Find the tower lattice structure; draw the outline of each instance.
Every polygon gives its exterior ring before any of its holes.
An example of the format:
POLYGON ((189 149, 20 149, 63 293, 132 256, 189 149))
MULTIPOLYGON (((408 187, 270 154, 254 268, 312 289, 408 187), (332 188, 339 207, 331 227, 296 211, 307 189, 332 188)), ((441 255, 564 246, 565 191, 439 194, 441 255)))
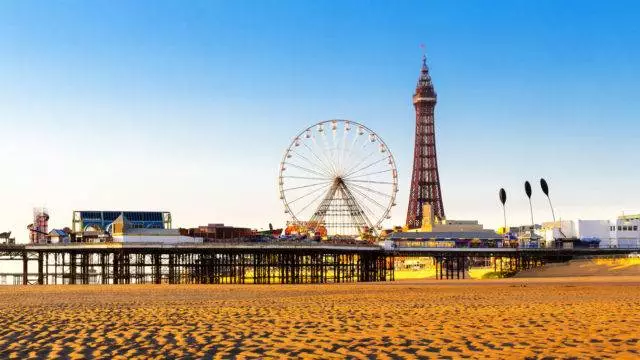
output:
POLYGON ((414 158, 409 201, 406 223, 409 228, 418 228, 422 226, 423 212, 423 205, 430 204, 434 216, 439 219, 445 219, 437 162, 434 119, 434 113, 437 97, 426 62, 426 56, 422 57, 422 67, 413 98, 413 102, 416 114, 414 158))

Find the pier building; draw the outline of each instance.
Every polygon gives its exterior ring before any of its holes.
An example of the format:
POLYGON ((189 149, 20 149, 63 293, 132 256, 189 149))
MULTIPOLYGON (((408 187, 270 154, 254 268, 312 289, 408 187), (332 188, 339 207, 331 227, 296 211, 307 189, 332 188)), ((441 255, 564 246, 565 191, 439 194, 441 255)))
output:
POLYGON ((81 233, 88 230, 101 231, 108 231, 111 224, 122 215, 125 218, 131 227, 153 229, 167 229, 171 228, 171 213, 164 211, 74 211, 71 230, 75 233, 81 233))

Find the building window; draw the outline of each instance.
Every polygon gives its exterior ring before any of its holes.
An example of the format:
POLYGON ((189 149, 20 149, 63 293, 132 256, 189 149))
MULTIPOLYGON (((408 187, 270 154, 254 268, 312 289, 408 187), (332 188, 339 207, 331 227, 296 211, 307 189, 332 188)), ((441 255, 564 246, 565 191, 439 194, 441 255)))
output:
POLYGON ((636 225, 637 226, 633 226, 633 231, 637 231, 638 230, 638 226, 636 225))
POLYGON ((617 230, 620 231, 622 230, 622 227, 621 226, 617 226, 617 230))

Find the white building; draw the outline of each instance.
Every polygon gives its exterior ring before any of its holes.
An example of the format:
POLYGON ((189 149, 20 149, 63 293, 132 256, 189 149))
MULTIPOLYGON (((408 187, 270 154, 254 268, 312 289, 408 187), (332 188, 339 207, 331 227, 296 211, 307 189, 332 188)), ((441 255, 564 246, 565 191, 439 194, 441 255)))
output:
POLYGON ((640 248, 640 214, 628 216, 621 216, 616 219, 611 221, 605 220, 564 220, 560 221, 543 223, 539 234, 544 240, 547 246, 554 246, 555 239, 578 239, 582 241, 590 241, 599 240, 599 247, 604 248, 614 247, 625 248, 640 248))
POLYGON ((560 221, 543 223, 542 227, 540 231, 540 236, 544 239, 546 246, 550 247, 554 246, 556 239, 577 239, 583 241, 599 241, 599 247, 613 247, 610 231, 610 222, 607 220, 582 220, 564 220, 560 221))
POLYGON ((178 229, 130 229, 125 231, 122 233, 113 233, 112 238, 113 242, 132 243, 163 244, 174 244, 189 243, 194 244, 203 243, 203 238, 199 238, 181 235, 178 229))
POLYGON ((538 235, 542 238, 545 243, 545 247, 555 247, 555 239, 573 238, 577 237, 576 232, 575 223, 570 220, 560 220, 562 221, 548 222, 544 222, 542 225, 538 235))
POLYGON ((611 245, 612 247, 627 248, 640 248, 640 214, 633 215, 621 216, 611 222, 609 230, 610 230, 611 245))
POLYGON ((609 247, 610 243, 610 237, 609 228, 610 224, 608 220, 574 220, 575 232, 575 237, 583 241, 595 240, 599 240, 599 247, 609 247))
POLYGON ((112 232, 111 236, 113 242, 130 243, 164 244, 173 244, 190 243, 192 244, 203 243, 203 238, 199 237, 193 237, 181 235, 179 229, 168 229, 140 228, 130 227, 126 218, 121 215, 112 224, 112 232))

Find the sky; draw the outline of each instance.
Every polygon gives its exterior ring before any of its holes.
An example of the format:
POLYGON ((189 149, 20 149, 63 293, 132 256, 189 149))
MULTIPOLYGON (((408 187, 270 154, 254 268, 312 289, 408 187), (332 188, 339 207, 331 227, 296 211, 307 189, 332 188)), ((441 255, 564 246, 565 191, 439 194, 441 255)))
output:
POLYGON ((390 224, 404 224, 411 171, 415 117, 411 99, 421 65, 421 44, 425 44, 430 70, 438 96, 436 111, 437 149, 445 211, 449 219, 476 219, 491 229, 503 225, 498 190, 503 186, 508 193, 507 220, 511 225, 530 223, 529 206, 522 186, 526 179, 534 183, 533 206, 535 222, 551 220, 549 206, 537 185, 541 176, 548 180, 556 215, 565 219, 611 219, 623 213, 639 211, 640 96, 640 3, 633 1, 59 1, 0 1, 0 231, 12 230, 20 243, 26 241, 33 206, 46 206, 51 213, 51 227, 69 227, 73 210, 171 210, 176 228, 218 223, 259 228, 284 225, 287 218, 276 188, 280 159, 295 134, 318 121, 337 118, 361 122, 379 134, 396 158, 400 188, 390 224))

